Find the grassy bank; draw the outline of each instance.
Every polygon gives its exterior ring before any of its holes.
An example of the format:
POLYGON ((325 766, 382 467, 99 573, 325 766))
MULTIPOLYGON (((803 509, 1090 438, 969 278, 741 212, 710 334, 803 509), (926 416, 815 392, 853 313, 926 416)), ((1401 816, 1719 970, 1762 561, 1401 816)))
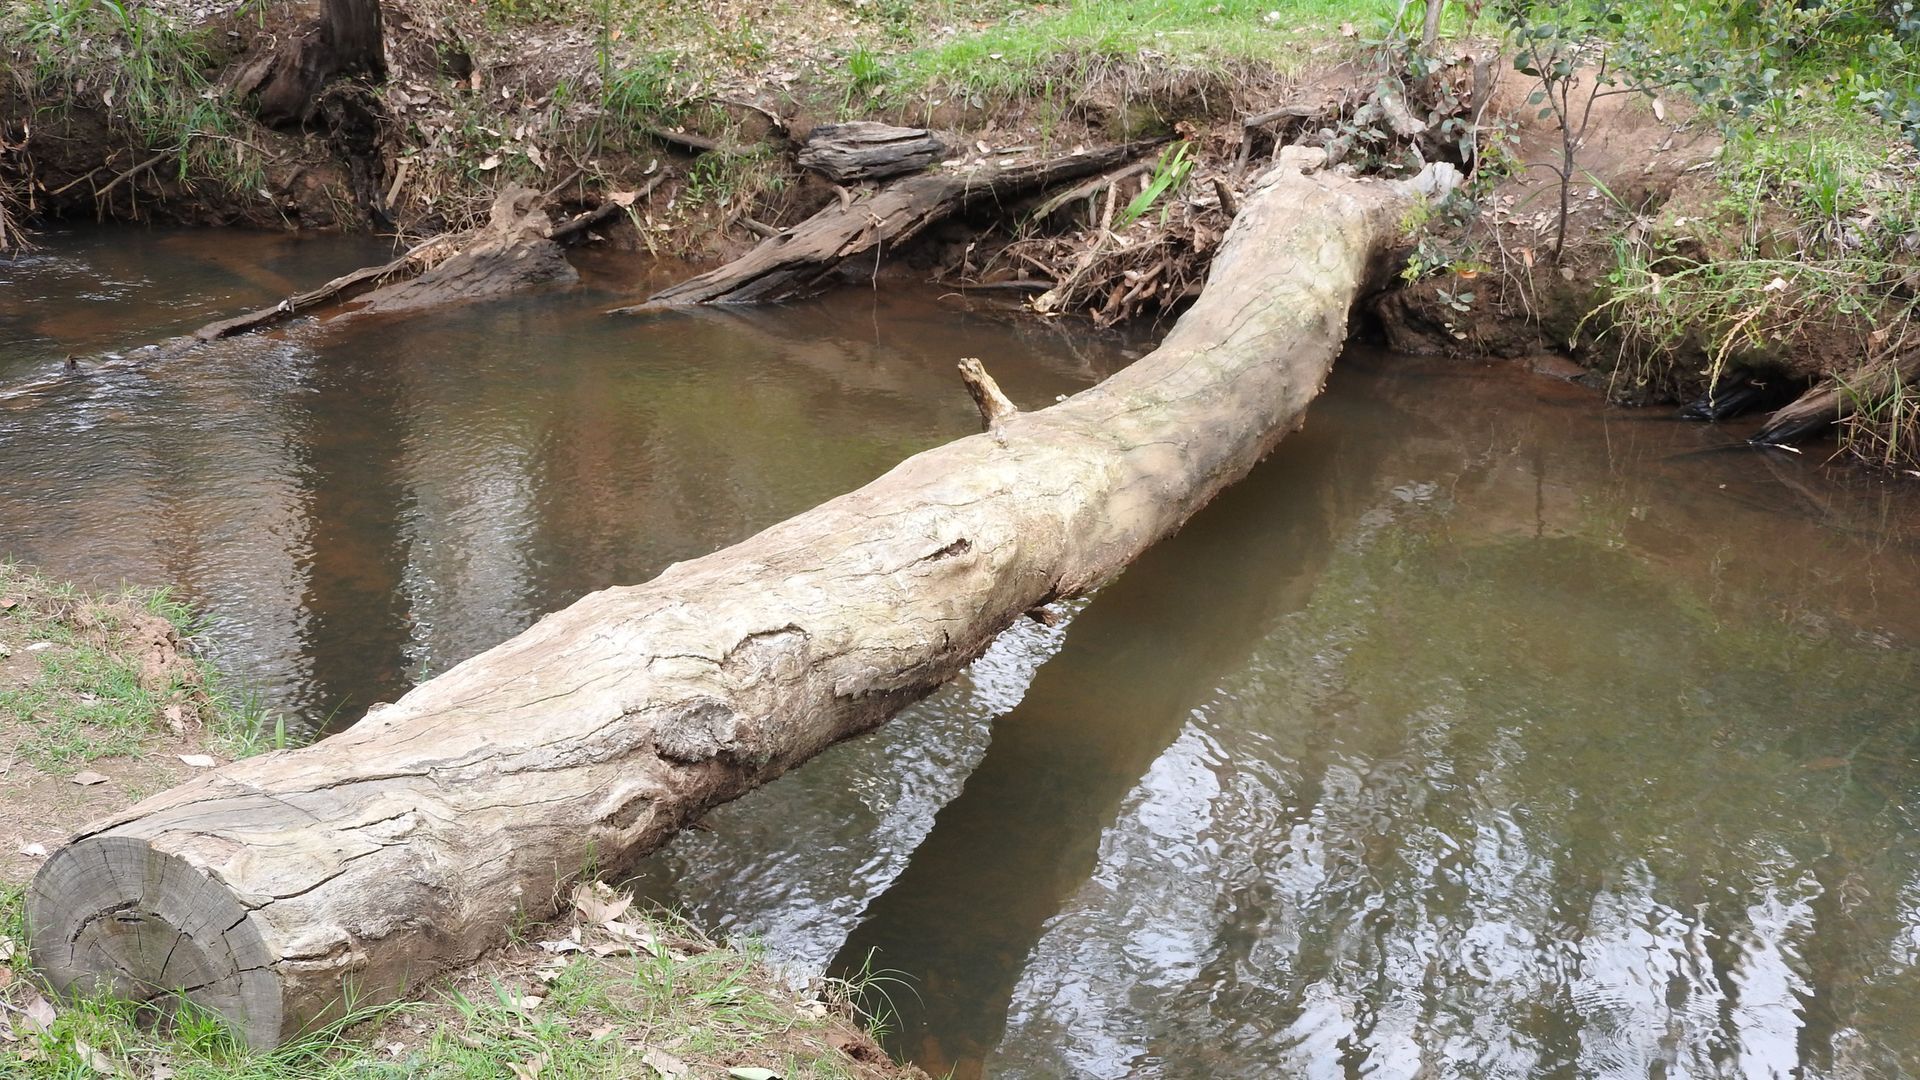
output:
POLYGON ((847 1006, 850 988, 822 983, 797 994, 750 947, 723 946, 663 913, 644 911, 602 885, 582 885, 562 921, 517 928, 509 946, 422 989, 413 1001, 359 1010, 342 1023, 267 1054, 242 1048, 219 1019, 180 1001, 142 1008, 108 999, 51 1001, 28 962, 24 889, 47 853, 78 827, 227 760, 272 748, 285 740, 258 702, 234 691, 193 645, 197 625, 191 610, 163 591, 132 590, 97 596, 0 563, 0 852, 0 1078, 78 1078, 104 1075, 185 1080, 420 1076, 525 1080, 535 1077, 718 1077, 853 1080, 914 1075, 890 1063, 847 1006))

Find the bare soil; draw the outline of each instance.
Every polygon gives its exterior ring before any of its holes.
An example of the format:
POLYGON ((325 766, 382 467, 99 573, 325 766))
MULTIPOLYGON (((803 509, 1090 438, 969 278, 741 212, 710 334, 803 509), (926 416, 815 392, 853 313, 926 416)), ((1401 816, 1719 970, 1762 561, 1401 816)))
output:
POLYGON ((1374 305, 1380 328, 1390 346, 1401 352, 1522 358, 1581 349, 1575 330, 1598 302, 1613 259, 1612 238, 1638 225, 1643 228, 1674 199, 1706 191, 1720 139, 1708 125, 1690 123, 1691 109, 1662 101, 1659 116, 1649 98, 1627 95, 1597 99, 1587 134, 1577 151, 1576 182, 1572 185, 1564 251, 1557 263, 1552 256, 1560 197, 1560 177, 1541 164, 1561 161, 1561 130, 1552 118, 1541 119, 1526 97, 1533 87, 1517 73, 1506 71, 1489 116, 1513 124, 1515 168, 1498 183, 1472 226, 1486 239, 1491 264, 1485 272, 1427 277, 1381 296, 1374 305), (1458 311, 1440 294, 1478 293, 1471 311, 1458 311))

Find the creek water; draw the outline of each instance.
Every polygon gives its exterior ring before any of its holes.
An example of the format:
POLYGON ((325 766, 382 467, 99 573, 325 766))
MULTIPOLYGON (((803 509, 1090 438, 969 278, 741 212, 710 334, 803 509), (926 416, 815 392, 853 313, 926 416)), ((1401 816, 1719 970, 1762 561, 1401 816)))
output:
MULTIPOLYGON (((1354 352, 1277 454, 1058 626, 1016 625, 956 683, 881 728, 711 816, 645 865, 635 886, 718 934, 752 934, 790 971, 870 977, 866 1001, 887 1003, 893 1048, 940 1076, 1906 1077, 1920 1073, 1920 615, 1914 494, 1906 485, 1738 447, 1738 432, 1601 407, 1592 392, 1523 372, 1354 352)), ((1148 343, 987 316, 930 293, 858 290, 768 312, 615 320, 596 313, 634 291, 632 266, 594 264, 582 288, 391 322, 366 321, 221 344, 174 362, 57 374, 61 356, 152 339, 369 260, 366 244, 216 234, 77 231, 0 270, 0 552, 87 583, 168 582, 209 612, 221 661, 302 726, 332 728, 595 587, 640 580, 872 478, 903 456, 975 429, 951 363, 977 354, 1024 406, 1090 385, 1148 343)))

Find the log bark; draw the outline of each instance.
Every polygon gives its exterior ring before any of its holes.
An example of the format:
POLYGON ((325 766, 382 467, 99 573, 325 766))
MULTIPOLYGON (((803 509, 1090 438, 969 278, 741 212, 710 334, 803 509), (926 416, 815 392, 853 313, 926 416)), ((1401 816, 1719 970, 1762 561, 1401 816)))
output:
POLYGON ((210 323, 195 331, 187 341, 204 342, 265 328, 314 308, 363 298, 355 313, 408 310, 487 297, 543 284, 576 280, 578 275, 566 261, 558 241, 589 226, 637 197, 608 201, 602 208, 553 227, 539 205, 543 197, 525 188, 510 186, 496 198, 487 227, 472 232, 440 235, 423 242, 388 263, 357 269, 267 308, 210 323))
POLYGON ((1136 143, 1005 168, 983 165, 971 170, 911 176, 832 205, 788 231, 762 242, 739 259, 654 294, 642 304, 614 310, 619 314, 633 314, 698 304, 721 303, 768 303, 800 297, 819 290, 845 262, 909 240, 930 225, 975 204, 1005 198, 1108 169, 1158 143, 1136 143))
POLYGON ((560 244, 551 238, 552 224, 539 205, 542 196, 531 190, 512 185, 497 196, 490 214, 490 223, 453 255, 413 278, 388 284, 366 295, 348 315, 405 312, 506 294, 534 286, 576 282, 579 276, 567 260, 560 244))
POLYGON ((798 166, 817 172, 838 184, 886 178, 923 170, 937 163, 946 152, 946 145, 926 129, 908 128, 868 121, 856 121, 842 124, 819 126, 812 131, 797 157, 798 166))
POLYGON ((705 810, 770 780, 834 743, 870 729, 951 678, 1023 612, 1097 587, 1251 468, 1301 418, 1342 346, 1355 292, 1380 275, 1406 197, 1398 186, 1295 171, 1286 159, 1249 194, 1216 259, 1207 289, 1157 350, 1095 388, 907 460, 880 479, 719 552, 671 567, 648 584, 599 591, 371 713, 354 728, 309 747, 233 763, 90 826, 48 860, 30 888, 28 915, 34 960, 58 989, 156 1001, 175 991, 224 1013, 251 1044, 266 1047, 353 1004, 386 1000, 500 942, 516 917, 551 915, 566 884, 589 868, 619 874, 705 810))

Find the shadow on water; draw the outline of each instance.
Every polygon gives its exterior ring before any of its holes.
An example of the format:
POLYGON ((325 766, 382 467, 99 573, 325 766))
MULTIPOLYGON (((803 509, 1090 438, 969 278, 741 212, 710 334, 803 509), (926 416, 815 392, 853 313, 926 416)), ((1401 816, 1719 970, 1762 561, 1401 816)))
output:
POLYGON ((411 553, 403 524, 412 508, 411 495, 394 465, 403 458, 408 390, 384 358, 356 356, 339 365, 315 366, 284 404, 301 507, 309 523, 300 571, 304 578, 300 630, 307 667, 302 711, 321 717, 319 727, 332 728, 353 723, 375 703, 394 700, 411 686, 407 675, 412 638, 406 580, 411 553))

